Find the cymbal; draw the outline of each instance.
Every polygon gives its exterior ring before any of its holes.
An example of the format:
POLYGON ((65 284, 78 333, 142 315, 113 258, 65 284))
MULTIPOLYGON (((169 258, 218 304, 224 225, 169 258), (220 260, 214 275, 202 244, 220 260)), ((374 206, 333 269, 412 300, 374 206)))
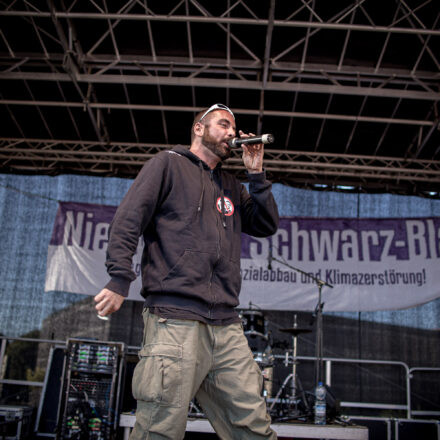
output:
POLYGON ((302 333, 307 333, 312 332, 312 330, 308 328, 292 327, 288 328, 284 328, 278 329, 282 332, 289 333, 295 336, 302 333))

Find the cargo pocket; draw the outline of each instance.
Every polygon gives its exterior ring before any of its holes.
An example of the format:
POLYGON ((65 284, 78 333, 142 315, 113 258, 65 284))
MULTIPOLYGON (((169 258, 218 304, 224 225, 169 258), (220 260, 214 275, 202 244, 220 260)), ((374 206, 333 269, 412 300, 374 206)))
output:
POLYGON ((133 374, 132 387, 133 397, 137 400, 148 402, 154 402, 162 406, 181 407, 182 365, 182 347, 179 345, 158 343, 145 345, 139 352, 140 360, 136 366, 133 374))

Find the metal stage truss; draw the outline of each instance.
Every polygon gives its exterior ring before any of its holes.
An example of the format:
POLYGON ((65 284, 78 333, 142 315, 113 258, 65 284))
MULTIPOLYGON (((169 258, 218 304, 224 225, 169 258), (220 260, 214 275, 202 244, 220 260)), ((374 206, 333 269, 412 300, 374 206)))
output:
MULTIPOLYGON (((440 9, 436 0, 365 0, 330 2, 322 0, 267 1, 231 0, 212 2, 205 0, 157 1, 143 0, 111 1, 1 0, 0 6, 0 113, 2 120, 0 135, 0 172, 56 174, 70 172, 106 176, 134 177, 142 163, 157 151, 178 143, 189 144, 189 129, 195 113, 214 102, 222 102, 233 108, 244 131, 273 132, 277 142, 266 150, 266 167, 273 181, 301 187, 339 189, 349 187, 356 191, 396 193, 438 197, 440 180, 440 124, 438 104, 440 97, 440 9)), ((241 178, 243 171, 238 155, 226 164, 241 178)))

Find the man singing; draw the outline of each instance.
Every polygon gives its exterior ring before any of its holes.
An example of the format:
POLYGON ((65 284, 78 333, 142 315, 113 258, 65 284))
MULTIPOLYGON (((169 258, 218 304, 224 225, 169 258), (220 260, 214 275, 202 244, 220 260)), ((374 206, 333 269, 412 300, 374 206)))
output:
MULTIPOLYGON (((132 260, 141 234, 145 244, 142 259, 142 294, 146 301, 143 316, 145 328, 140 358, 133 375, 133 394, 137 401, 136 422, 130 439, 183 439, 185 432, 189 403, 195 397, 221 439, 276 439, 276 434, 271 428, 265 402, 261 395, 262 375, 249 347, 236 309, 241 285, 240 262, 242 232, 259 237, 269 236, 276 232, 279 220, 277 207, 263 169, 264 148, 262 144, 243 145, 243 162, 249 178, 249 191, 233 176, 222 169, 221 162, 232 154, 228 143, 236 134, 235 119, 231 109, 221 104, 216 104, 197 115, 192 125, 190 149, 178 145, 172 150, 161 152, 145 164, 118 208, 110 228, 106 265, 111 280, 95 298, 98 315, 105 316, 117 311, 128 294, 130 284, 135 278, 132 268, 132 260)), ((244 138, 249 136, 240 130, 239 135, 244 138)))

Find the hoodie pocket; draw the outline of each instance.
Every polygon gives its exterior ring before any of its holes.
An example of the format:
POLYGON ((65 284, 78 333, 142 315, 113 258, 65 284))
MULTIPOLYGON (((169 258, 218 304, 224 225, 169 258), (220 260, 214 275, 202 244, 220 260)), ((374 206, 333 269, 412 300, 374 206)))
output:
POLYGON ((222 259, 216 267, 215 269, 213 282, 217 287, 219 289, 218 294, 227 295, 221 297, 224 303, 234 306, 238 304, 238 297, 241 287, 240 263, 230 260, 222 259))
POLYGON ((208 252, 204 252, 189 250, 185 250, 174 266, 168 273, 162 281, 162 290, 170 292, 190 292, 194 294, 196 290, 202 289, 201 291, 206 293, 211 276, 213 264, 212 261, 216 256, 208 252))

